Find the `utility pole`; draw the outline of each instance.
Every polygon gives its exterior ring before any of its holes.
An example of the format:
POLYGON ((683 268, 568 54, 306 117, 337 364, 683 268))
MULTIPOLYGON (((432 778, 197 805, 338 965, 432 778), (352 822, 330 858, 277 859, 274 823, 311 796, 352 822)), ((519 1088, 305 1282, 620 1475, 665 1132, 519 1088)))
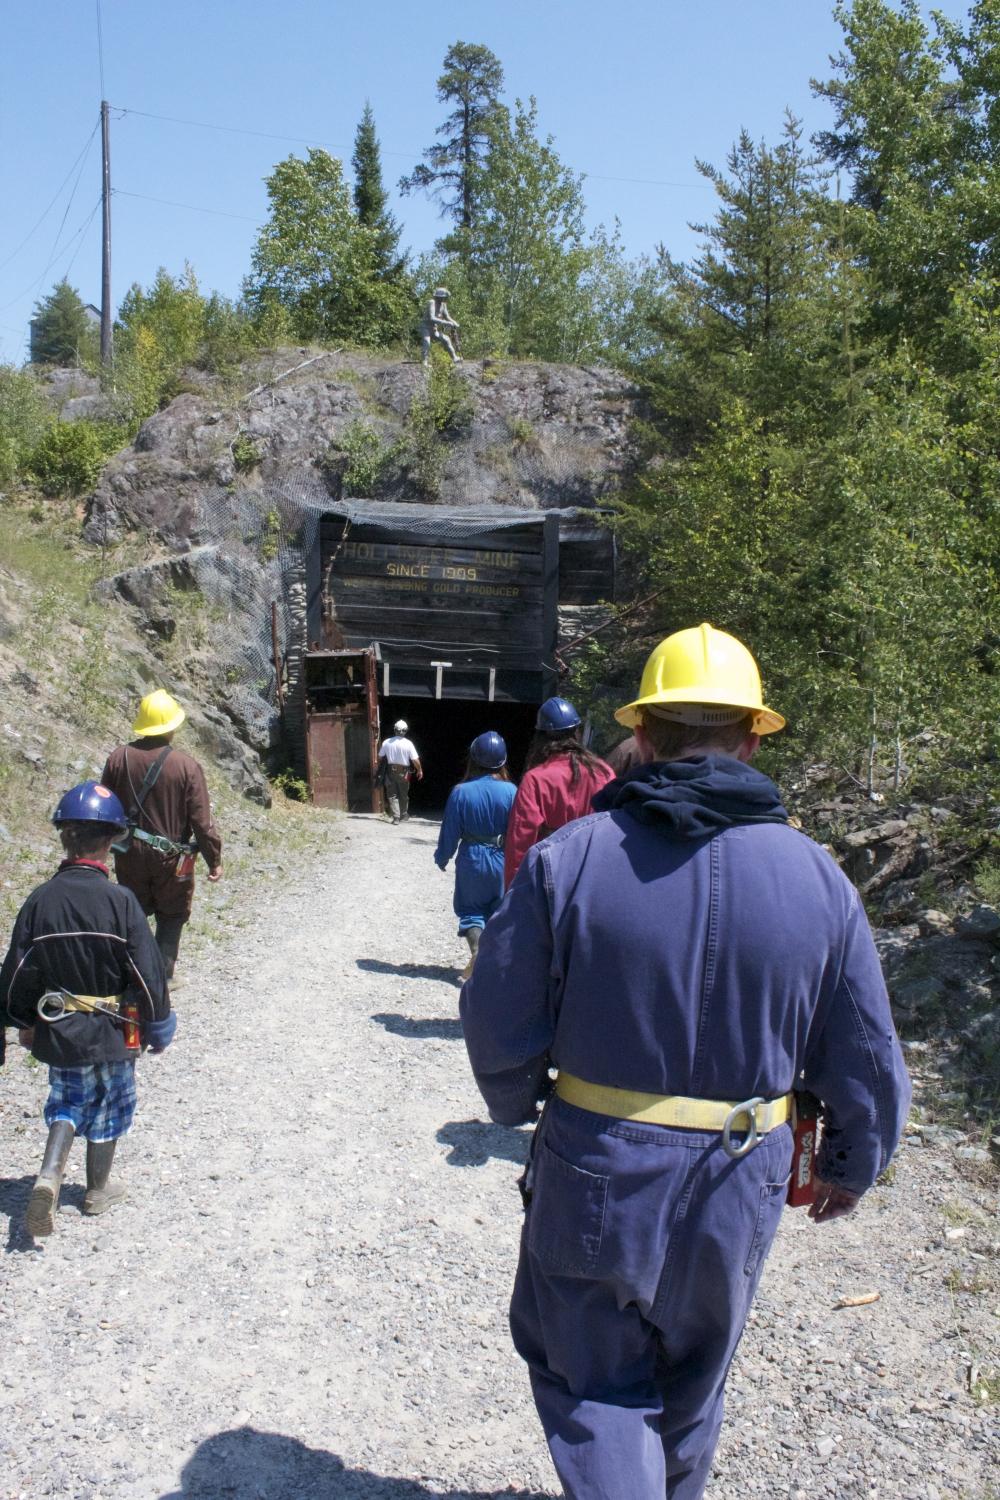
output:
POLYGON ((101 310, 100 355, 102 366, 109 367, 112 360, 111 250, 111 209, 109 107, 107 101, 101 100, 103 232, 102 239, 102 295, 101 310))

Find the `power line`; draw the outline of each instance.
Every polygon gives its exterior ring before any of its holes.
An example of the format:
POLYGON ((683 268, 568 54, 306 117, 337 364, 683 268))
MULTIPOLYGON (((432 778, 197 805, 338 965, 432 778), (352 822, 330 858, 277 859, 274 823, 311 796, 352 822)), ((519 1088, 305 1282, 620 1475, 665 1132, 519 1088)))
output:
POLYGON ((76 247, 66 267, 63 279, 68 281, 69 274, 83 244, 86 237, 86 232, 94 218, 101 203, 97 203, 91 212, 81 231, 76 247))
POLYGON ((57 248, 44 268, 34 280, 14 297, 4 304, 0 305, 0 311, 5 310, 35 289, 45 277, 59 255, 73 244, 77 237, 85 233, 101 204, 100 196, 86 219, 65 244, 57 248))
POLYGON ((116 187, 113 191, 113 196, 123 196, 168 206, 240 220, 251 223, 259 224, 258 218, 201 206, 183 203, 128 191, 116 187))
MULTIPOLYGON (((309 146, 322 146, 338 151, 346 151, 350 149, 346 144, 311 138, 306 138, 184 118, 167 116, 125 107, 113 106, 122 116, 131 115, 141 118, 191 127, 309 146)), ((583 171, 584 176, 595 180, 672 188, 686 190, 712 186, 704 182, 681 182, 669 180, 626 177, 583 171)), ((412 162, 418 159, 412 151, 404 152, 380 147, 381 155, 392 156, 412 162)))
MULTIPOLYGON (((343 144, 312 138, 304 138, 281 134, 157 114, 125 107, 113 106, 123 117, 129 115, 169 123, 229 133, 310 146, 324 146, 340 151, 345 151, 349 148, 343 144)), ((412 152, 403 153, 383 150, 382 154, 399 156, 409 160, 415 160, 412 152)))
POLYGON ((57 245, 71 209, 86 163, 94 133, 89 139, 74 182, 53 243, 53 253, 49 265, 56 257, 55 245, 57 245))
POLYGON ((56 192, 43 212, 19 244, 0 265, 0 271, 12 262, 33 236, 51 211, 76 168, 88 151, 99 126, 100 122, 99 117, 90 135, 81 151, 76 158, 56 192))

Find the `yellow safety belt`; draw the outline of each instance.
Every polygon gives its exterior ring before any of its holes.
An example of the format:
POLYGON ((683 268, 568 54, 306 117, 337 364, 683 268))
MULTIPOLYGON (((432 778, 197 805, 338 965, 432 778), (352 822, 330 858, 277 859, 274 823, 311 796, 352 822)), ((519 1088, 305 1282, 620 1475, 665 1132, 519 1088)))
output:
POLYGON ((679 1096, 666 1096, 592 1084, 560 1070, 554 1087, 558 1097, 579 1108, 618 1119, 703 1131, 721 1131, 726 1127, 739 1132, 755 1128, 755 1134, 760 1135, 788 1121, 792 1116, 793 1094, 788 1094, 773 1100, 748 1100, 736 1103, 679 1096))
POLYGON ((124 993, 110 996, 101 996, 79 995, 60 992, 64 1012, 81 1012, 88 1013, 101 1010, 107 1011, 112 1010, 117 1011, 124 997, 124 993))

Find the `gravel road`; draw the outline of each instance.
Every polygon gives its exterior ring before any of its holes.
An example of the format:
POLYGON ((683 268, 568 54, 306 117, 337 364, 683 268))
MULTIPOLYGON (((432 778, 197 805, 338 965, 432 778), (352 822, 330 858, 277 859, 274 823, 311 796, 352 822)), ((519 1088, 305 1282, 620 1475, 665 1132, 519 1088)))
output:
MULTIPOLYGON (((326 846, 294 862, 285 881, 249 873, 224 931, 190 952, 175 1000, 182 1027, 169 1053, 141 1060, 137 1124, 119 1152, 131 1198, 105 1219, 82 1218, 82 1147, 75 1146, 56 1235, 33 1244, 20 1225, 43 1143, 44 1074, 14 1048, 0 1082, 0 1122, 6 1149, 0 1208, 10 1227, 0 1278, 4 1346, 0 1390, 1 1500, 182 1500, 320 1500, 337 1497, 539 1500, 559 1493, 505 1322, 521 1215, 515 1185, 529 1133, 488 1124, 468 1071, 458 1023, 456 974, 465 957, 450 910, 451 881, 431 864, 437 825, 417 818, 395 829, 368 816, 339 819, 326 846)), ((1000 1470, 1000 1383, 997 1189, 987 1166, 958 1158, 954 1142, 911 1135, 890 1183, 875 1190, 855 1218, 818 1229, 787 1213, 735 1370, 710 1500, 765 1496, 983 1500, 1000 1470), (879 1302, 835 1311, 837 1299, 878 1290, 879 1302)))

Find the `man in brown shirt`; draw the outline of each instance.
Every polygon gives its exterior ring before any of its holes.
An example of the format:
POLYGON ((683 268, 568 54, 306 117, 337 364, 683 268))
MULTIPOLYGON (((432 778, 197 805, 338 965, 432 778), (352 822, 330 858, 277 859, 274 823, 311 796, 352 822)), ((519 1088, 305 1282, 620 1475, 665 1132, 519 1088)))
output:
POLYGON ((215 882, 222 878, 222 839, 214 824, 204 772, 196 759, 171 745, 174 736, 187 714, 165 690, 157 690, 143 699, 133 728, 134 741, 111 752, 100 781, 117 795, 135 828, 126 852, 114 852, 117 881, 133 891, 147 916, 156 917, 155 936, 163 958, 168 979, 173 977, 183 925, 190 917, 193 902, 195 853, 200 852, 208 865, 208 881, 215 882), (156 776, 143 794, 144 780, 158 761, 156 776))

